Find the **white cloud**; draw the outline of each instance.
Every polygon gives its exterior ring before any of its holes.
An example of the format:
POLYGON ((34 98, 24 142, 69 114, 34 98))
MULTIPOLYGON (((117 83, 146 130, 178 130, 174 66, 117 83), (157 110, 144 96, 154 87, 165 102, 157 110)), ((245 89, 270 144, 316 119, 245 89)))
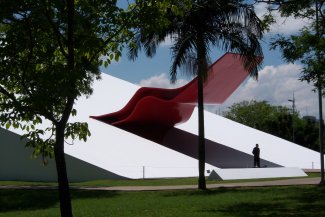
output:
MULTIPOLYGON (((270 32, 267 34, 283 34, 287 35, 297 33, 303 26, 307 26, 310 25, 310 21, 307 19, 298 19, 291 16, 286 18, 280 16, 280 14, 278 11, 274 11, 272 12, 276 21, 276 23, 272 24, 270 28, 270 32)), ((267 4, 265 3, 260 3, 255 6, 255 11, 259 18, 262 18, 265 13, 266 15, 267 9, 267 4)))
POLYGON ((183 79, 178 79, 175 84, 172 84, 169 79, 165 73, 161 73, 163 74, 153 76, 147 79, 141 80, 139 84, 141 86, 150 87, 169 88, 174 88, 179 87, 184 85, 189 82, 188 81, 183 79))
POLYGON ((243 101, 244 100, 255 100, 260 101, 264 100, 273 105, 281 105, 292 109, 292 103, 287 100, 292 99, 294 91, 296 108, 300 113, 302 115, 313 115, 318 117, 318 97, 317 93, 313 92, 314 87, 306 82, 302 82, 298 80, 301 66, 296 64, 284 64, 286 65, 272 66, 265 66, 259 73, 259 77, 258 81, 250 78, 239 87, 226 102, 221 105, 209 108, 210 111, 221 112, 234 103, 243 101))

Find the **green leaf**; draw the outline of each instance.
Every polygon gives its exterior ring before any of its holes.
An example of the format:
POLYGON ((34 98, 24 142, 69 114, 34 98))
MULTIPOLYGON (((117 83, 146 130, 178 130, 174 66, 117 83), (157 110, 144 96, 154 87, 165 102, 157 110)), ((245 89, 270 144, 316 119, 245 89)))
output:
POLYGON ((118 62, 119 62, 120 56, 121 56, 119 52, 117 53, 119 54, 115 55, 115 61, 118 62))
POLYGON ((15 122, 11 125, 16 129, 20 128, 19 127, 19 124, 15 122))
POLYGON ((106 60, 104 63, 104 67, 107 68, 109 64, 109 60, 106 60))
POLYGON ((77 114, 77 110, 76 109, 72 109, 71 114, 72 116, 76 116, 77 114))
POLYGON ((7 130, 8 129, 9 129, 11 125, 10 121, 9 123, 8 121, 5 126, 7 130))

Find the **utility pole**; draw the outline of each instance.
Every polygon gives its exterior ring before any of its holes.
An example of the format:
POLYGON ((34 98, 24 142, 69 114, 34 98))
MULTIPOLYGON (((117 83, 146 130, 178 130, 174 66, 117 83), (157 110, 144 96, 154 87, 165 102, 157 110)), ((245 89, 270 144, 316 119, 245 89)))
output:
POLYGON ((294 124, 295 107, 295 102, 294 91, 293 93, 293 97, 291 101, 291 99, 287 101, 292 102, 292 142, 296 141, 295 140, 295 137, 294 124))

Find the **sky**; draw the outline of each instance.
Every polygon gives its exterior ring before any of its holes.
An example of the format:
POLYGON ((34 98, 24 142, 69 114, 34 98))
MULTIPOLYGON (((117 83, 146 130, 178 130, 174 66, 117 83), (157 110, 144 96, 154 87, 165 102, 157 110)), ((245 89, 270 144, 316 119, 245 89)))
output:
MULTIPOLYGON (((281 105, 292 109, 292 102, 288 101, 293 99, 294 94, 296 110, 300 113, 301 116, 310 115, 318 117, 318 96, 312 85, 299 81, 300 72, 302 65, 298 62, 293 64, 284 62, 281 57, 280 50, 269 50, 269 43, 271 38, 278 34, 289 35, 297 33, 301 27, 308 24, 308 20, 304 20, 291 18, 282 18, 276 13, 277 23, 271 26, 271 31, 265 34, 261 42, 263 48, 264 58, 263 64, 258 74, 258 81, 251 78, 246 79, 238 89, 221 105, 210 106, 205 109, 218 114, 221 114, 229 108, 233 103, 237 103, 246 100, 266 101, 272 105, 281 105)), ((102 72, 106 73, 119 78, 141 86, 172 88, 183 85, 193 78, 180 75, 175 85, 172 85, 169 81, 169 71, 172 61, 170 51, 171 42, 167 39, 166 42, 160 46, 154 58, 147 58, 142 54, 134 61, 128 60, 125 53, 119 62, 114 62, 107 68, 101 67, 102 72)), ((219 50, 211 50, 210 56, 212 63, 224 54, 219 50)), ((256 14, 261 17, 266 12, 266 5, 260 4, 255 7, 256 14)), ((118 2, 123 4, 123 0, 118 2)))

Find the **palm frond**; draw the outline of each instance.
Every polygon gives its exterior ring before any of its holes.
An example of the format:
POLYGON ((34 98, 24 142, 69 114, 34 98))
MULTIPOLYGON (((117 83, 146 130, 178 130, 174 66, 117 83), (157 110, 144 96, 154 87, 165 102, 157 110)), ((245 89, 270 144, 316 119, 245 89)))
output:
POLYGON ((138 57, 138 53, 141 52, 142 45, 140 39, 141 39, 141 35, 138 33, 139 34, 135 34, 135 35, 131 41, 131 43, 130 41, 127 47, 128 51, 127 53, 128 59, 133 60, 133 61, 138 57))
POLYGON ((186 35, 184 34, 181 41, 179 37, 178 39, 172 47, 171 49, 172 53, 172 59, 173 59, 171 68, 170 69, 170 78, 172 83, 176 82, 177 74, 177 69, 181 67, 181 66, 185 66, 187 70, 186 69, 186 73, 193 74, 196 68, 196 62, 194 57, 193 59, 193 52, 194 46, 193 37, 190 35, 186 35))
POLYGON ((148 30, 144 29, 134 38, 133 47, 129 47, 129 58, 135 59, 140 51, 144 49, 147 56, 151 57, 155 55, 157 47, 168 35, 174 38, 174 44, 171 49, 173 61, 170 70, 170 77, 172 82, 176 81, 178 69, 181 69, 182 73, 189 75, 194 75, 198 73, 198 56, 198 51, 201 47, 201 58, 204 57, 205 65, 209 60, 210 47, 215 47, 227 52, 232 52, 240 54, 243 63, 246 69, 250 72, 252 76, 257 77, 257 69, 261 62, 261 58, 263 54, 259 41, 263 33, 261 22, 254 12, 253 8, 245 3, 245 1, 235 0, 193 0, 191 9, 184 12, 184 16, 171 16, 169 13, 171 24, 164 29, 159 29, 159 33, 152 28, 148 30))
POLYGON ((146 56, 151 57, 153 57, 156 53, 156 51, 158 47, 165 39, 168 36, 169 32, 168 30, 160 32, 161 33, 155 32, 150 32, 152 31, 147 32, 146 30, 142 30, 135 34, 128 47, 128 52, 127 54, 129 59, 134 60, 138 57, 138 53, 142 50, 142 47, 145 51, 146 56))

